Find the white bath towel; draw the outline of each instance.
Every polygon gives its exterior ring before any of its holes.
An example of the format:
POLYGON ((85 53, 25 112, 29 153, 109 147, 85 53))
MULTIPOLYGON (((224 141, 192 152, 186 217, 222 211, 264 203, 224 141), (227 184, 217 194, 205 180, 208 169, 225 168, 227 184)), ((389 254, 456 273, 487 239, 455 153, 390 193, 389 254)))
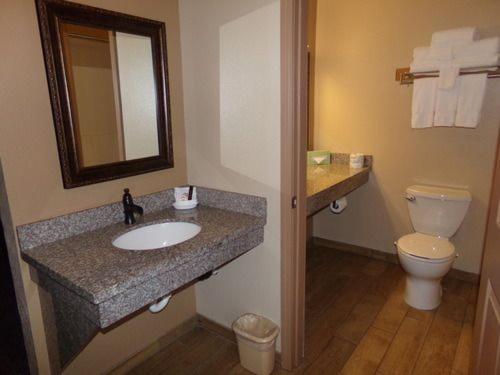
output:
POLYGON ((484 56, 474 56, 455 58, 454 63, 462 69, 471 69, 475 70, 489 68, 493 70, 500 64, 500 55, 496 55, 484 56))
POLYGON ((427 128, 433 126, 434 114, 436 100, 437 78, 423 78, 419 79, 415 79, 413 87, 412 114, 412 119, 411 123, 413 128, 427 128))
POLYGON ((429 47, 418 47, 414 48, 413 53, 413 60, 418 61, 424 60, 423 61, 429 60, 446 61, 453 59, 453 49, 451 46, 445 47, 429 47))
POLYGON ((458 97, 457 110, 455 124, 456 126, 473 128, 477 126, 480 120, 486 90, 487 74, 475 74, 471 75, 464 75, 459 77, 459 85, 460 85, 458 97))
MULTIPOLYGON (((476 68, 481 69, 488 68, 492 68, 500 64, 500 56, 498 53, 497 55, 483 56, 475 56, 463 57, 457 58, 453 60, 453 64, 457 66, 461 69, 472 69, 476 68)), ((417 73, 428 72, 432 72, 439 71, 442 66, 443 66, 443 62, 434 60, 421 60, 417 61, 413 61, 410 65, 410 72, 417 73)))
POLYGON ((475 27, 463 27, 465 28, 460 28, 434 32, 431 39, 431 46, 436 47, 456 46, 477 40, 479 38, 477 30, 475 27))
MULTIPOLYGON (((478 57, 496 55, 500 54, 500 38, 498 37, 489 38, 480 40, 456 46, 452 48, 452 52, 453 58, 478 57)), ((436 49, 441 50, 442 48, 436 49)))
POLYGON ((415 73, 439 72, 439 78, 422 78, 414 80, 414 85, 412 109, 412 128, 424 128, 434 126, 450 126, 476 127, 479 122, 486 88, 487 74, 460 75, 461 70, 477 70, 493 69, 500 64, 500 38, 490 38, 478 41, 478 34, 476 28, 471 27, 436 32, 432 36, 431 47, 418 47, 414 49, 410 72, 415 73))
POLYGON ((436 93, 436 97, 434 117, 434 126, 445 126, 447 127, 455 125, 455 120, 457 109, 459 92, 460 88, 460 81, 459 78, 452 89, 437 89, 436 93))

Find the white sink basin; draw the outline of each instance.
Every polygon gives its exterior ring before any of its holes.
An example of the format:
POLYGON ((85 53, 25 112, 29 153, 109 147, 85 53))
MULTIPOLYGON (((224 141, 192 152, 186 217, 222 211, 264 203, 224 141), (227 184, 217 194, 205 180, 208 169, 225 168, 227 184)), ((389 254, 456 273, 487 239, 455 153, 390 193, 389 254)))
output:
POLYGON ((125 250, 152 250, 166 247, 181 243, 190 239, 197 235, 201 231, 201 227, 193 223, 181 222, 168 222, 166 223, 155 224, 135 229, 124 234, 115 239, 112 243, 117 248, 125 250))

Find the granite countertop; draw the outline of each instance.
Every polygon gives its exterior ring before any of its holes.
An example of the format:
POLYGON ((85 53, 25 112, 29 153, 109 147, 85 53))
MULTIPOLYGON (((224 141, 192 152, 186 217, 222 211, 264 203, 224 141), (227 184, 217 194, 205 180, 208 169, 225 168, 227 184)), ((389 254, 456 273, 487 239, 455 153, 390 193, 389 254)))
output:
POLYGON ((370 165, 356 169, 350 168, 348 164, 340 163, 333 163, 328 165, 308 165, 307 170, 307 212, 308 216, 313 214, 328 206, 331 201, 338 199, 344 196, 367 182, 371 169, 370 165))
POLYGON ((249 249, 240 244, 241 249, 230 254, 230 242, 257 232, 260 238, 266 218, 207 206, 200 206, 194 210, 178 211, 171 208, 145 214, 140 223, 133 226, 118 223, 22 251, 23 258, 36 269, 93 304, 99 304, 131 289, 162 275, 170 280, 177 278, 185 280, 198 278, 200 274, 233 259, 249 249), (193 238, 185 242, 162 249, 142 251, 132 251, 117 249, 112 244, 112 240, 123 233, 146 225, 170 221, 183 221, 195 223, 202 227, 201 232, 193 238), (212 262, 207 267, 206 262, 212 262), (181 278, 179 272, 183 273, 181 278))

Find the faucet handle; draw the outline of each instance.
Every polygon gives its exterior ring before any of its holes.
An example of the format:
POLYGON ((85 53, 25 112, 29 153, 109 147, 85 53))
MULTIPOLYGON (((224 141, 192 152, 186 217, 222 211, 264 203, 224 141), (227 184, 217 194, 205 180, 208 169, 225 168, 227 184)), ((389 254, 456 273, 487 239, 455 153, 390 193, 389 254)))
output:
POLYGON ((124 205, 129 205, 133 204, 133 200, 131 195, 129 191, 129 188, 125 188, 124 191, 124 193, 122 199, 124 205))

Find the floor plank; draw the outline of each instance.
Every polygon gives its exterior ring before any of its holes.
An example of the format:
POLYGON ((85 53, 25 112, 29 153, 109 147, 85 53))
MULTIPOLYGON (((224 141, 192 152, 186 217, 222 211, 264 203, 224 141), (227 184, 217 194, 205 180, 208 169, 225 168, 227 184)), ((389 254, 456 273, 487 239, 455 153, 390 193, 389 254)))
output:
POLYGON ((389 264, 385 262, 378 260, 372 259, 374 260, 371 260, 362 268, 362 272, 368 275, 375 276, 380 276, 385 272, 388 267, 389 264))
POLYGON ((203 362, 196 368, 195 373, 198 374, 204 374, 208 375, 213 374, 228 374, 233 368, 239 364, 239 357, 237 347, 231 342, 220 341, 220 345, 219 350, 214 353, 214 355, 210 356, 207 361, 203 362))
POLYGON ((349 313, 344 310, 335 309, 332 304, 324 313, 321 317, 313 321, 308 321, 306 325, 305 336, 305 356, 304 361, 310 363, 317 358, 326 347, 331 340, 335 331, 347 317, 349 313))
POLYGON ((179 341, 174 341, 161 351, 137 366, 127 374, 133 375, 137 375, 148 374, 152 373, 154 369, 161 365, 164 362, 169 362, 175 358, 179 355, 187 350, 187 347, 179 341))
POLYGON ((148 374, 160 374, 164 375, 173 374, 184 375, 196 373, 196 369, 202 364, 218 353, 222 345, 227 341, 220 337, 202 328, 195 328, 192 333, 185 335, 178 340, 188 349, 169 359, 160 363, 152 369, 148 374))
POLYGON ((347 318, 339 327, 335 334, 337 337, 342 338, 355 344, 358 344, 368 329, 375 319, 385 302, 385 299, 375 294, 368 293, 357 303, 347 318))
POLYGON ((461 332, 462 324, 458 321, 444 315, 438 310, 430 328, 426 341, 418 358, 413 374, 421 375, 436 374, 449 374, 451 371, 458 342, 461 332))
POLYGON ((341 374, 350 375, 366 375, 375 374, 380 362, 382 359, 392 340, 392 334, 377 328, 371 327, 356 348, 346 364, 342 369, 341 374))
POLYGON ((456 352, 452 369, 456 375, 466 375, 469 373, 471 352, 472 344, 473 328, 475 308, 475 304, 468 304, 465 317, 456 352))
POLYGON ((452 369, 456 374, 465 375, 469 373, 470 360, 472 344, 473 326, 469 322, 463 326, 460 336, 453 364, 452 369))
POLYGON ((397 286, 377 316, 372 326, 391 333, 395 334, 406 314, 409 308, 404 299, 405 280, 401 279, 397 286))
POLYGON ((379 277, 377 281, 372 287, 372 292, 376 293, 387 298, 388 298, 395 289, 399 283, 403 280, 405 276, 404 272, 400 266, 396 264, 388 263, 386 269, 379 277))
POLYGON ((417 320, 407 316, 403 321, 386 354, 383 359, 378 372, 385 375, 391 375, 395 374, 402 375, 410 374, 416 362, 418 354, 424 342, 429 326, 425 320, 417 320))
POLYGON ((335 336, 319 356, 304 372, 304 374, 312 375, 315 374, 338 374, 349 358, 356 346, 350 342, 336 337, 335 336))

